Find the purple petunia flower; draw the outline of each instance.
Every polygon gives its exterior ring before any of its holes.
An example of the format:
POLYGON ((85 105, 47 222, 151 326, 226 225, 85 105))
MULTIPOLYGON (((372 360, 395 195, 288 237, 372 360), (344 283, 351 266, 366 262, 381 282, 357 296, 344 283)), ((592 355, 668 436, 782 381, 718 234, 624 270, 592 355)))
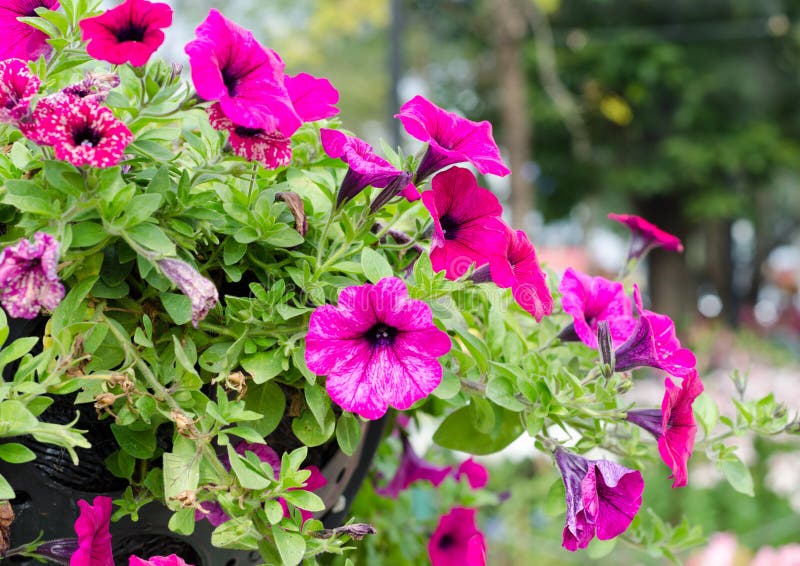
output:
POLYGON ((478 186, 474 175, 464 168, 454 167, 436 175, 432 181, 432 190, 423 192, 421 199, 434 221, 430 257, 434 271, 445 271, 448 279, 456 279, 464 274, 474 262, 480 267, 507 248, 505 226, 500 217, 503 209, 496 196, 486 189, 478 186))
POLYGON ((136 67, 145 65, 152 54, 160 47, 164 40, 163 28, 169 27, 172 23, 173 12, 169 5, 164 3, 154 3, 147 0, 126 0, 123 3, 97 16, 81 20, 82 39, 89 42, 87 46, 87 53, 96 59, 119 65, 129 62, 136 67))
POLYGON ((146 560, 135 556, 130 556, 129 561, 129 566, 194 566, 187 563, 181 558, 174 554, 167 556, 153 556, 146 560))
POLYGON ((421 96, 416 96, 404 104, 395 117, 400 119, 407 132, 416 139, 430 144, 419 166, 414 180, 418 184, 435 172, 454 163, 471 162, 481 174, 507 175, 511 172, 503 163, 499 150, 492 136, 492 126, 488 121, 474 122, 453 113, 445 111, 421 96))
POLYGON ((506 251, 504 255, 493 256, 490 260, 491 275, 495 284, 502 288, 511 288, 515 300, 539 322, 547 315, 551 314, 553 307, 553 299, 546 282, 546 275, 542 270, 538 263, 534 247, 523 230, 515 232, 507 227, 506 251))
MULTIPOLYGON (((247 452, 251 452, 262 461, 270 465, 276 478, 280 476, 281 466, 280 456, 270 447, 264 444, 258 444, 246 442, 240 442, 234 449, 237 454, 244 456, 247 452)), ((207 519, 215 528, 231 519, 225 512, 217 502, 211 501, 201 502, 202 510, 195 511, 195 520, 207 519)), ((318 468, 314 465, 303 468, 311 472, 303 487, 290 488, 286 491, 292 491, 298 489, 303 489, 307 491, 314 491, 326 485, 327 481, 318 468)), ((277 499, 282 507, 285 517, 290 517, 290 512, 287 502, 282 498, 277 499)), ((304 522, 313 516, 312 512, 302 509, 298 509, 304 522)), ((231 470, 230 464, 226 453, 219 458, 227 470, 231 470)))
POLYGON ((31 72, 26 62, 19 59, 9 59, 0 62, 0 123, 15 123, 29 111, 30 101, 38 92, 40 85, 40 79, 31 72))
POLYGON ((78 537, 79 547, 70 558, 70 566, 108 566, 114 563, 112 552, 111 537, 109 529, 112 507, 112 498, 98 495, 93 501, 92 505, 83 500, 79 500, 80 515, 75 523, 75 531, 78 537))
POLYGON ((562 546, 571 551, 586 547, 595 535, 601 540, 607 540, 617 536, 626 530, 641 506, 644 483, 640 472, 606 460, 588 460, 558 446, 555 452, 555 459, 561 473, 566 490, 566 520, 563 536, 562 546))
POLYGON ((320 132, 322 145, 327 155, 333 158, 339 158, 350 166, 337 194, 336 207, 352 199, 366 187, 371 185, 378 188, 386 188, 391 185, 402 190, 404 195, 411 201, 418 199, 419 195, 412 183, 409 187, 410 174, 397 169, 384 159, 376 154, 371 146, 359 138, 347 135, 337 130, 322 128, 320 132))
POLYGON ((449 352, 451 345, 449 336, 434 325, 430 307, 424 302, 410 298, 405 284, 399 277, 381 279, 377 284, 345 287, 339 294, 338 306, 322 305, 311 314, 306 342, 305 359, 310 370, 319 375, 327 375, 326 388, 330 398, 344 409, 368 419, 377 419, 384 415, 389 405, 402 411, 428 395, 440 384, 443 370, 437 358, 449 352))
POLYGON ((673 488, 686 486, 688 482, 688 460, 692 454, 697 427, 692 408, 693 402, 703 392, 704 386, 695 370, 686 376, 679 388, 669 377, 665 379, 665 391, 661 409, 630 410, 627 414, 627 420, 650 432, 658 441, 658 449, 664 463, 672 470, 673 488))
POLYGON ((489 475, 487 469, 482 465, 470 457, 459 465, 454 474, 456 481, 460 482, 462 479, 466 479, 468 483, 473 490, 482 488, 486 486, 489 479, 489 475))
POLYGON ((559 286, 559 290, 562 294, 562 304, 564 311, 572 316, 574 331, 578 338, 588 346, 596 350, 598 325, 599 321, 607 321, 614 345, 623 343, 630 335, 636 325, 636 320, 633 316, 631 300, 626 294, 622 283, 610 281, 602 277, 591 277, 568 267, 559 286))
POLYGON ((624 224, 630 229, 631 235, 631 239, 629 248, 628 259, 639 258, 643 256, 652 248, 657 247, 661 247, 668 251, 682 252, 684 248, 679 238, 664 231, 641 217, 633 215, 609 213, 608 218, 624 224))
POLYGON ((184 47, 191 64, 192 79, 199 96, 206 100, 219 102, 222 111, 235 125, 272 132, 276 130, 288 138, 300 127, 302 120, 295 110, 284 82, 284 64, 276 52, 261 45, 250 32, 227 19, 216 10, 211 10, 207 18, 196 28, 196 38, 184 47))
POLYGON ((664 370, 671 375, 677 377, 683 377, 693 372, 696 365, 696 358, 690 350, 682 347, 676 335, 674 323, 669 316, 655 313, 644 309, 638 286, 634 285, 634 299, 640 314, 639 320, 633 332, 626 342, 615 351, 616 367, 617 371, 627 371, 636 367, 646 366, 664 370))
POLYGON ((437 488, 453 471, 450 466, 443 467, 437 466, 426 461, 416 454, 407 437, 404 433, 402 436, 403 450, 400 462, 393 478, 385 487, 379 487, 374 490, 379 495, 395 499, 415 481, 427 481, 437 488))
POLYGON ((428 551, 432 566, 486 566, 486 545, 484 536, 476 524, 476 509, 458 507, 454 507, 449 513, 440 517, 438 525, 429 542, 428 551))
POLYGON ((219 299, 218 291, 212 281, 202 276, 197 270, 187 263, 181 260, 168 258, 159 261, 158 266, 166 277, 174 284, 190 299, 191 305, 193 326, 197 329, 199 321, 205 318, 208 313, 217 303, 219 299))
POLYGON ((89 165, 100 168, 112 167, 123 160, 126 147, 132 142, 133 136, 125 124, 116 118, 109 108, 103 106, 91 98, 79 99, 62 93, 41 99, 34 110, 31 120, 20 123, 20 128, 25 135, 37 143, 52 145, 58 159, 65 160, 76 166, 89 165))
POLYGON ((0 255, 0 288, 2 292, 0 301, 9 315, 15 318, 35 318, 43 307, 53 311, 63 298, 66 292, 57 275, 57 264, 59 256, 59 244, 51 235, 41 232, 35 232, 33 244, 25 238, 15 245, 5 248, 0 255))
POLYGON ((46 55, 50 53, 51 47, 46 41, 49 36, 26 23, 19 21, 19 17, 36 17, 35 8, 46 8, 50 10, 56 10, 60 7, 58 0, 0 0, 0 27, 4 34, 4 40, 0 46, 0 60, 15 58, 26 60, 35 60, 41 55, 46 55))

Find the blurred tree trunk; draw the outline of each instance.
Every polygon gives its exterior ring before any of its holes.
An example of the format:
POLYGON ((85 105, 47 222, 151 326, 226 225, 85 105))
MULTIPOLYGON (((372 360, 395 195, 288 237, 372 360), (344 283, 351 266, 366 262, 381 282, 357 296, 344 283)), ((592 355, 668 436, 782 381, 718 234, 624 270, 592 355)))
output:
POLYGON ((530 157, 530 148, 532 133, 527 94, 527 83, 522 55, 522 49, 527 29, 527 21, 523 9, 518 5, 516 0, 490 0, 493 14, 496 20, 495 37, 498 83, 501 94, 501 125, 504 144, 508 152, 509 164, 511 171, 511 193, 512 225, 518 229, 524 228, 526 215, 535 206, 534 187, 525 175, 524 168, 530 157))
POLYGON ((731 227, 732 221, 722 219, 706 223, 705 229, 706 256, 706 273, 722 302, 723 308, 721 316, 730 326, 735 326, 738 318, 738 311, 733 286, 733 275, 731 227))

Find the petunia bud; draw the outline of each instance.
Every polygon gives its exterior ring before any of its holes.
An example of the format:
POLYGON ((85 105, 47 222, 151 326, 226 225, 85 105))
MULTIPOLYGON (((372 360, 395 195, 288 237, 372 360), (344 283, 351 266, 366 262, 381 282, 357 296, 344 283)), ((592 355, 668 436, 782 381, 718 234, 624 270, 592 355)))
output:
POLYGON ((365 523, 353 523, 330 529, 325 529, 317 531, 312 531, 310 534, 316 538, 325 539, 340 535, 345 535, 355 540, 361 540, 367 535, 376 534, 377 532, 375 528, 371 524, 365 523))
POLYGON ((203 276, 194 268, 184 261, 175 259, 165 259, 158 262, 159 267, 165 276, 181 290, 191 300, 192 316, 192 325, 197 329, 199 321, 205 318, 208 313, 217 303, 219 298, 217 289, 211 281, 203 276))
POLYGON ((601 356, 602 368, 603 374, 606 378, 610 378, 613 374, 615 369, 615 358, 613 348, 613 342, 608 321, 603 320, 598 323, 598 346, 601 356))
POLYGON ((66 539, 58 539, 46 542, 38 546, 35 551, 35 554, 57 564, 69 565, 71 556, 78 550, 79 546, 78 540, 74 538, 68 538, 66 539))

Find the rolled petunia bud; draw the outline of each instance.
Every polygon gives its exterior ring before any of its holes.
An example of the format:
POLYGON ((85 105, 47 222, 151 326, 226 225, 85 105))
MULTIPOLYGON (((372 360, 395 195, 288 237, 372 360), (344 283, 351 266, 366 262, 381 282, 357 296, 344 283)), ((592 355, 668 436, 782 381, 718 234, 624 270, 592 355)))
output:
POLYGON ((184 261, 176 259, 165 259, 158 262, 158 266, 166 277, 172 282, 190 299, 192 308, 192 325, 197 329, 199 321, 205 318, 208 313, 217 303, 219 299, 218 292, 213 282, 203 276, 193 267, 184 261))

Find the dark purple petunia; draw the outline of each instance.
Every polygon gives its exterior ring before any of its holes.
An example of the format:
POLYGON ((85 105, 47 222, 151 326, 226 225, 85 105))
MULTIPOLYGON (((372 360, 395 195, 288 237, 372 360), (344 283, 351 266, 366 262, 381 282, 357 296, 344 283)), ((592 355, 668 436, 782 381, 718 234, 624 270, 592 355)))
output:
POLYGON ((31 72, 26 62, 19 59, 9 59, 0 62, 0 123, 9 123, 16 124, 18 120, 28 113, 31 100, 38 92, 40 85, 40 79, 31 72))
POLYGON ((402 435, 403 450, 400 462, 393 478, 386 486, 375 488, 376 493, 384 497, 397 498, 401 492, 409 488, 411 484, 417 481, 427 481, 437 488, 452 472, 452 468, 448 466, 444 467, 436 466, 418 456, 408 440, 407 435, 402 435))
POLYGON ((19 17, 36 17, 36 8, 43 8, 56 11, 60 5, 58 0, 0 0, 0 28, 3 32, 4 40, 0 46, 0 60, 15 58, 25 60, 35 60, 41 55, 50 54, 51 48, 47 41, 47 35, 26 23, 19 21, 19 17))
POLYGON ((448 514, 441 516, 438 525, 429 542, 428 551, 432 566, 486 566, 486 545, 484 536, 476 524, 476 509, 458 507, 454 507, 448 514))
POLYGON ((676 335, 674 323, 669 316, 655 313, 644 309, 638 286, 634 285, 634 297, 640 316, 637 324, 629 339, 615 351, 616 367, 617 371, 626 371, 639 367, 645 366, 663 370, 676 377, 683 377, 695 371, 696 359, 693 353, 688 349, 682 347, 676 335))
POLYGON ((555 450, 555 459, 561 473, 566 491, 566 520, 563 535, 562 546, 571 551, 586 547, 595 535, 601 540, 612 539, 626 530, 641 506, 644 483, 640 472, 606 460, 588 460, 560 447, 555 450))
POLYGON ((627 420, 650 432, 658 441, 658 449, 664 463, 672 470, 673 488, 686 486, 688 482, 688 460, 692 454, 697 427, 692 408, 693 402, 703 392, 704 386, 695 370, 686 376, 679 388, 670 378, 665 379, 665 391, 661 409, 630 410, 627 414, 627 420))
POLYGON ((54 310, 65 296, 65 290, 57 274, 57 266, 59 255, 59 243, 49 234, 36 231, 33 243, 25 239, 14 245, 5 248, 0 255, 0 302, 11 317, 32 319, 36 317, 42 308, 54 310))
POLYGON ((147 0, 125 0, 125 2, 94 17, 84 19, 80 23, 83 41, 88 41, 87 53, 96 59, 119 65, 129 62, 136 67, 145 65, 153 53, 161 46, 165 37, 162 29, 171 26, 173 13, 169 5, 164 3, 154 3, 147 0))
POLYGON ((451 345, 449 336, 434 325, 431 309, 425 302, 409 298, 406 284, 399 277, 383 278, 374 285, 347 286, 339 293, 338 306, 322 305, 311 314, 306 341, 305 360, 310 370, 319 375, 326 375, 326 389, 332 400, 344 409, 368 419, 377 419, 385 414, 389 406, 402 411, 429 395, 441 382, 442 368, 437 358, 449 352, 451 345))
POLYGON ((437 171, 452 164, 467 162, 472 163, 481 174, 507 175, 511 172, 503 163, 499 150, 492 136, 492 125, 487 121, 473 122, 454 113, 445 111, 421 96, 416 96, 404 104, 395 117, 400 119, 407 132, 415 138, 430 145, 418 168, 414 182, 418 184, 437 171))
POLYGON ((386 188, 391 186, 402 191, 404 195, 410 195, 409 200, 419 199, 419 195, 412 184, 409 188, 410 174, 397 169, 386 160, 376 154, 371 146, 362 140, 354 136, 349 136, 340 131, 322 128, 320 132, 322 145, 327 155, 333 158, 338 158, 349 165, 347 173, 337 194, 336 207, 352 199, 368 186, 380 188, 386 188))
POLYGON ((303 124, 295 109, 285 85, 284 64, 276 52, 261 45, 250 32, 227 19, 216 10, 211 10, 206 20, 197 27, 195 39, 186 45, 185 50, 190 59, 192 79, 199 96, 205 100, 218 101, 224 114, 236 125, 273 132, 277 130, 288 138, 303 124))
POLYGON ((628 259, 639 258, 643 256, 651 249, 655 247, 661 247, 668 251, 682 252, 684 248, 679 238, 662 230, 645 219, 635 215, 619 214, 609 213, 608 218, 626 225, 629 229, 631 233, 631 239, 629 248, 628 259))
POLYGON ((495 256, 504 253, 507 247, 505 226, 500 217, 503 209, 496 196, 486 189, 478 186, 475 176, 464 168, 454 167, 436 175, 433 179, 431 190, 422 193, 422 202, 430 213, 434 222, 430 257, 434 271, 445 270, 447 278, 456 279, 465 274, 473 262, 480 266, 489 262, 495 256))

